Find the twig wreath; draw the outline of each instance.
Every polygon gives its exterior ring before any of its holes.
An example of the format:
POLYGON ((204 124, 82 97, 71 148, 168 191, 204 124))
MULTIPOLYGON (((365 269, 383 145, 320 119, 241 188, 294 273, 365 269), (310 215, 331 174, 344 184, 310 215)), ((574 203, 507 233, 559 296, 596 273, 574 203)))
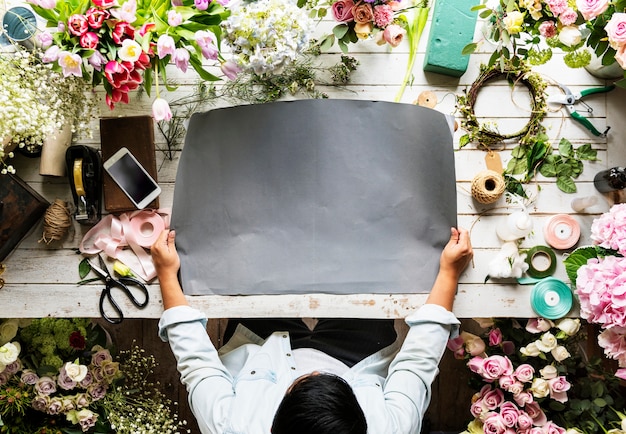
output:
POLYGON ((468 91, 463 95, 457 97, 457 108, 465 120, 461 121, 461 126, 467 133, 460 138, 460 148, 470 143, 477 143, 480 149, 491 150, 492 146, 503 142, 509 139, 518 139, 521 145, 532 143, 534 137, 544 132, 545 129, 541 123, 547 113, 547 105, 545 91, 547 84, 540 75, 531 71, 530 67, 522 62, 516 65, 511 62, 497 63, 491 66, 481 65, 481 72, 468 91), (503 134, 498 131, 496 126, 480 123, 475 113, 474 107, 480 90, 489 82, 501 78, 505 78, 514 86, 518 83, 523 84, 530 92, 531 114, 527 124, 519 131, 508 134, 503 134))

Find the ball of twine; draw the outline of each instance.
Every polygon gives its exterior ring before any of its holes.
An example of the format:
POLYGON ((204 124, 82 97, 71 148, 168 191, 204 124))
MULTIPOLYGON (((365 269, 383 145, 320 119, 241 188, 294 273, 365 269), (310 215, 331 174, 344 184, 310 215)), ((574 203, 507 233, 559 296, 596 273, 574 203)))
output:
POLYGON ((71 214, 68 206, 66 202, 60 199, 56 199, 48 208, 44 215, 43 234, 39 242, 44 242, 48 244, 54 241, 62 240, 67 234, 72 224, 71 214))
POLYGON ((477 174, 472 181, 471 190, 472 197, 482 204, 488 204, 493 203, 501 197, 505 190, 505 181, 503 175, 493 170, 486 170, 477 174))

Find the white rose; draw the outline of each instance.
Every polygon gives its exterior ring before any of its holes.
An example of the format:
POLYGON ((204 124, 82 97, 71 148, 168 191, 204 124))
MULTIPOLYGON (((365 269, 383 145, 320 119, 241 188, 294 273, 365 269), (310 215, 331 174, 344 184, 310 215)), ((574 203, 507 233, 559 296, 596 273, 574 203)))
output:
POLYGON ((563 346, 556 346, 558 347, 554 349, 550 352, 556 361, 560 362, 570 357, 570 354, 567 349, 563 346))
POLYGON ((549 383, 545 380, 541 378, 535 378, 530 389, 530 390, 535 398, 542 398, 548 396, 550 392, 550 388, 549 383))
POLYGON ((4 321, 0 325, 0 345, 3 345, 12 340, 17 335, 18 327, 18 319, 9 319, 4 321))
POLYGON ((582 431, 581 431, 576 428, 570 428, 566 430, 565 434, 583 434, 582 431))
POLYGON ((545 353, 549 352, 556 348, 558 344, 556 337, 550 332, 547 332, 542 335, 540 339, 535 342, 539 350, 545 353))
POLYGON ((559 33, 558 38, 561 43, 569 47, 572 47, 577 45, 581 42, 582 38, 582 34, 576 26, 564 26, 559 33))
POLYGON ((562 331, 569 336, 573 336, 579 331, 580 327, 580 319, 565 318, 556 324, 557 328, 562 331))
POLYGON ((14 342, 12 343, 7 343, 0 347, 0 364, 8 365, 16 361, 19 355, 21 348, 19 342, 14 342))
POLYGON ((556 368, 552 365, 548 365, 539 371, 542 378, 546 380, 552 379, 556 377, 558 373, 556 368))
POLYGON ((69 378, 76 382, 82 381, 86 376, 88 372, 88 368, 85 366, 70 362, 65 363, 65 371, 69 378))
POLYGON ((541 352, 538 348, 535 342, 533 342, 524 347, 520 348, 520 353, 526 356, 533 357, 537 357, 541 352))

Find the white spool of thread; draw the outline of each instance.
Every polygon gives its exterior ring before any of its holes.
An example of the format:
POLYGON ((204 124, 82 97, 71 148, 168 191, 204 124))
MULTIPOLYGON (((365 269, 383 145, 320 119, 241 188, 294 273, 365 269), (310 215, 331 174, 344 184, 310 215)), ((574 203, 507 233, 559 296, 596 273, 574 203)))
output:
POLYGON ((533 230, 533 223, 529 215, 525 210, 521 210, 512 213, 496 227, 496 232, 499 238, 504 241, 514 241, 526 237, 533 230))
POLYGON ((598 196, 588 196, 576 198, 571 201, 571 207, 574 211, 579 213, 583 211, 587 208, 592 206, 596 204, 598 200, 598 196))

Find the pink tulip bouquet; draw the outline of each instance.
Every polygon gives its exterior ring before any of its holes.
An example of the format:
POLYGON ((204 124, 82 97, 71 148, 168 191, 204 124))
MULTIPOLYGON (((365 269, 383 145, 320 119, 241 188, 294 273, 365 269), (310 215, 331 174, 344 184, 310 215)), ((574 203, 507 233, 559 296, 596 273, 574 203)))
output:
POLYGON ((598 324, 602 330, 598 337, 598 343, 604 350, 606 357, 617 361, 619 368, 614 375, 626 381, 626 257, 626 204, 617 204, 592 222, 591 235, 594 245, 578 248, 564 260, 565 266, 580 304, 581 317, 594 324, 598 324))
POLYGON ((521 434, 557 434, 600 433, 600 426, 609 427, 621 423, 616 412, 624 409, 623 393, 614 377, 606 376, 599 360, 592 360, 582 353, 580 344, 586 335, 579 319, 565 318, 556 321, 540 318, 525 320, 499 318, 476 320, 482 328, 480 335, 464 332, 456 339, 449 341, 448 346, 457 359, 465 360, 471 372, 470 386, 476 390, 470 404, 470 414, 473 419, 468 425, 466 433, 521 434))
POLYGON ((166 66, 171 63, 185 73, 191 66, 203 80, 214 81, 220 79, 203 67, 204 60, 218 64, 230 72, 229 67, 221 56, 219 48, 221 31, 220 24, 230 13, 224 7, 226 0, 28 0, 35 12, 48 22, 48 29, 39 35, 39 41, 45 49, 44 61, 52 64, 66 76, 78 76, 90 81, 94 87, 102 84, 106 92, 106 102, 112 110, 117 103, 129 103, 129 93, 142 85, 150 95, 152 84, 156 84, 157 97, 153 112, 162 120, 172 115, 169 109, 159 97, 159 78, 166 84, 166 66))

